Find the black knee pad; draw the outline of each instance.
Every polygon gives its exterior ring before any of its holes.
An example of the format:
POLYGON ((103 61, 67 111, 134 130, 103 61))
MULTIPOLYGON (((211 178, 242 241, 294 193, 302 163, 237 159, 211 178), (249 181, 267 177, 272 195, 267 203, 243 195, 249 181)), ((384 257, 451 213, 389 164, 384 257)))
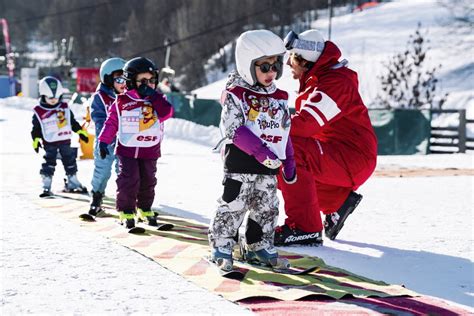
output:
POLYGON ((241 189, 242 183, 236 180, 230 178, 226 178, 223 183, 224 187, 224 192, 221 199, 227 203, 229 203, 235 200, 239 194, 241 189))
POLYGON ((261 226, 256 222, 250 218, 248 218, 245 236, 247 244, 252 244, 261 241, 263 236, 263 232, 261 226))

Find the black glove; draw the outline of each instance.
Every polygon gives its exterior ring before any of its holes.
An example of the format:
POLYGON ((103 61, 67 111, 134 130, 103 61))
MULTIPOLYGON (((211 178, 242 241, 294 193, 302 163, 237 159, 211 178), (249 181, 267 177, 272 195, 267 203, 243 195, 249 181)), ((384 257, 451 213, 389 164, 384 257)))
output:
POLYGON ((110 154, 108 148, 108 144, 107 144, 103 142, 99 142, 99 150, 101 159, 105 159, 107 155, 109 155, 110 154))
POLYGON ((86 131, 82 129, 77 132, 77 133, 82 141, 86 143, 88 143, 89 140, 87 131, 86 131))

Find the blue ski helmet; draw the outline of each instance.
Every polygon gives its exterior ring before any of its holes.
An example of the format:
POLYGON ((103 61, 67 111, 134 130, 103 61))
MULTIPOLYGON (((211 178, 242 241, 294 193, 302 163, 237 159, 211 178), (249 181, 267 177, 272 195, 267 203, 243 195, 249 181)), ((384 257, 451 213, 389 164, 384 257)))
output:
POLYGON ((126 62, 125 60, 121 58, 115 57, 116 58, 111 58, 106 60, 101 64, 100 71, 100 79, 102 83, 110 87, 114 86, 113 85, 113 78, 112 73, 118 71, 122 71, 123 68, 126 62))

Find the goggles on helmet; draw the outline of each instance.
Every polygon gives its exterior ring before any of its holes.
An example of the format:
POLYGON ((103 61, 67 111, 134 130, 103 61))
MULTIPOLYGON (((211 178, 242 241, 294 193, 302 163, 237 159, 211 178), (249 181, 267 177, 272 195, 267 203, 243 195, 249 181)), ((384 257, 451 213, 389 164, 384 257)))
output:
POLYGON ((284 41, 285 48, 288 50, 297 49, 322 52, 324 48, 324 43, 312 41, 301 39, 298 36, 294 31, 290 31, 285 38, 284 41))

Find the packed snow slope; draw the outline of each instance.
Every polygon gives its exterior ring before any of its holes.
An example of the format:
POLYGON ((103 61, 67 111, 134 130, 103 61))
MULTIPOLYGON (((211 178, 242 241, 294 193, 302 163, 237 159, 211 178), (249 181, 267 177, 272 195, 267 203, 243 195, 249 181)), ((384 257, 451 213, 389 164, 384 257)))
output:
MULTIPOLYGON (((449 155, 379 156, 378 170, 401 170, 427 168, 439 170, 434 176, 396 177, 373 177, 358 191, 365 197, 335 241, 325 240, 323 247, 292 247, 287 250, 319 257, 329 264, 375 279, 395 284, 403 284, 408 288, 424 295, 433 296, 473 308, 474 283, 473 246, 474 164, 472 154, 449 155), (452 172, 454 168, 461 171, 459 176, 445 176, 443 169, 452 172)), ((44 304, 43 299, 52 302, 58 293, 56 286, 68 285, 68 292, 85 290, 84 296, 91 300, 93 305, 109 300, 120 302, 132 296, 144 305, 151 299, 149 293, 140 301, 140 290, 150 291, 149 282, 163 283, 167 285, 155 289, 165 306, 179 304, 183 312, 189 312, 189 305, 198 308, 208 304, 211 314, 217 305, 225 310, 236 305, 226 305, 217 297, 203 292, 186 282, 164 276, 155 278, 155 272, 163 270, 158 266, 137 258, 135 253, 128 254, 101 237, 84 233, 67 223, 49 219, 44 210, 30 209, 27 204, 19 201, 26 194, 37 194, 41 192, 40 169, 43 154, 35 154, 31 146, 31 108, 36 100, 15 97, 0 100, 0 138, 2 210, 2 304, 23 304, 26 298, 33 311, 50 312, 44 309, 33 309, 44 304), (74 275, 109 273, 112 266, 123 272, 123 281, 126 287, 111 291, 105 279, 92 293, 87 292, 87 286, 68 281, 74 275), (30 273, 21 274, 49 257, 53 257, 68 265, 71 273, 52 273, 57 269, 45 264, 34 275, 50 282, 29 282, 30 273), (78 238, 87 241, 82 247, 89 247, 94 256, 78 255, 67 259, 56 256, 60 251, 53 246, 61 241, 62 247, 81 248, 78 238), (171 295, 181 290, 189 294, 185 304, 171 295), (34 249, 29 249, 28 236, 47 239, 43 244, 31 243, 34 249), (33 299, 38 292, 47 293, 41 300, 33 299), (129 275, 137 275, 135 285, 129 275)), ((216 208, 216 200, 222 193, 222 163, 220 155, 210 150, 220 137, 217 128, 201 126, 178 119, 171 119, 166 124, 162 152, 158 165, 155 207, 167 212, 209 223, 216 208)), ((92 160, 80 160, 78 164, 79 170, 78 177, 89 189, 93 166, 92 160)), ((64 172, 59 162, 52 189, 61 190, 64 172)), ((147 308, 129 310, 126 304, 119 304, 117 311, 150 312, 147 308)), ((112 178, 106 191, 107 196, 115 197, 115 183, 112 178)), ((280 206, 280 224, 284 219, 283 202, 280 206)), ((72 300, 72 294, 58 298, 72 300)), ((96 307, 95 312, 103 311, 102 307, 96 307)), ((69 303, 62 302, 63 306, 72 307, 69 303)))

